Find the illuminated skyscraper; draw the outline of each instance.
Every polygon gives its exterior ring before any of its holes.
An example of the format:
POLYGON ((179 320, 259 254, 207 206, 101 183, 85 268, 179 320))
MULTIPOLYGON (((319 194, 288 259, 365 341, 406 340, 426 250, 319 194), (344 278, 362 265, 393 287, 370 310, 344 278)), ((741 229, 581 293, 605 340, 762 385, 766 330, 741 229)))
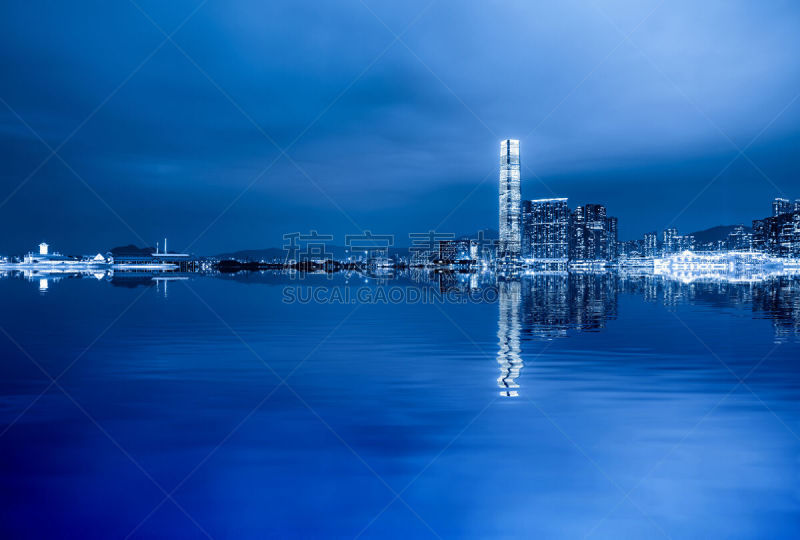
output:
POLYGON ((679 251, 676 239, 678 233, 676 228, 668 228, 663 231, 663 239, 662 250, 665 255, 676 253, 679 251))
POLYGON ((530 260, 549 262, 566 261, 568 256, 570 212, 565 198, 551 198, 523 201, 522 247, 523 257, 530 260))
POLYGON ((582 206, 578 206, 573 213, 570 225, 570 259, 574 261, 594 261, 611 260, 615 257, 617 234, 617 219, 607 217, 605 206, 597 204, 589 204, 582 206))
POLYGON ((519 140, 509 140, 501 141, 499 187, 499 229, 498 260, 509 262, 519 260, 521 253, 521 207, 519 140))
POLYGON ((616 260, 618 256, 618 218, 609 216, 606 220, 606 237, 607 243, 606 256, 607 260, 616 260))
POLYGON ((773 202, 773 217, 776 217, 786 213, 792 212, 793 208, 792 203, 788 199, 782 198, 775 198, 773 202))
POLYGON ((460 239, 456 240, 445 240, 439 242, 439 260, 451 263, 465 263, 471 261, 476 261, 478 258, 478 245, 476 241, 467 239, 460 239))
POLYGON ((753 221, 753 228, 752 243, 755 250, 766 252, 779 257, 785 257, 800 258, 800 212, 786 212, 775 216, 753 221))
POLYGON ((657 257, 658 251, 657 232, 651 232, 649 233, 645 233, 644 237, 643 246, 643 255, 646 257, 657 257))
POLYGON ((726 246, 729 250, 746 251, 752 249, 752 234, 745 232, 743 225, 737 225, 728 235, 726 246))

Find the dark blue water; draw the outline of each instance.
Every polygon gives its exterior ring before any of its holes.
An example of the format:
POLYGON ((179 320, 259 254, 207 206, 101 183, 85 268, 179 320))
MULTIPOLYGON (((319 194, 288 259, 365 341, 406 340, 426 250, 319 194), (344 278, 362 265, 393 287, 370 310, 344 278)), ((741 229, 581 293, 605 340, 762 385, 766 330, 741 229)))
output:
POLYGON ((0 412, 1 538, 426 538, 796 538, 800 525, 800 283, 778 279, 759 284, 683 283, 609 275, 538 276, 497 282, 492 276, 378 282, 351 275, 348 290, 421 287, 430 292, 454 285, 464 291, 477 285, 480 295, 452 295, 447 303, 286 303, 286 287, 345 287, 344 278, 291 281, 282 276, 249 274, 230 277, 198 277, 156 286, 152 280, 61 279, 40 293, 38 283, 16 278, 0 280, 0 412))

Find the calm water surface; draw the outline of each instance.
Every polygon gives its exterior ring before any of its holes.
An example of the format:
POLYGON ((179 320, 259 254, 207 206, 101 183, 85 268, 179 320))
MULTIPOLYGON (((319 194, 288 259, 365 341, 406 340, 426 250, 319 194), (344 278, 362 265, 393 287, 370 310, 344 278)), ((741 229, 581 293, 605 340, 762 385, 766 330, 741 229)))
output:
MULTIPOLYGON (((380 287, 374 280, 313 277, 297 282, 281 276, 252 274, 221 278, 198 276, 156 287, 152 280, 62 279, 40 292, 38 283, 16 278, 0 279, 0 472, 2 476, 0 538, 465 538, 796 538, 800 529, 800 281, 774 280, 759 284, 684 283, 618 276, 551 275, 496 282, 491 276, 435 279, 422 287, 477 285, 482 294, 440 303, 285 303, 285 287, 380 287)), ((406 278, 385 284, 400 290, 421 286, 406 278)))

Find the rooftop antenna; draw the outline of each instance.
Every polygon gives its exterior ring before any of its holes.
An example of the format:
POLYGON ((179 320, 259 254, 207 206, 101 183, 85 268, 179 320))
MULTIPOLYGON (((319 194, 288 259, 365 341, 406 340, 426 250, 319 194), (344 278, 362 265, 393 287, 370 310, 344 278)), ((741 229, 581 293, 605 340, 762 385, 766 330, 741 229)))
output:
POLYGON ((168 253, 167 244, 167 239, 165 236, 164 243, 165 249, 164 253, 166 254, 168 253))
POLYGON ((157 241, 156 254, 160 253, 159 252, 159 244, 157 241))

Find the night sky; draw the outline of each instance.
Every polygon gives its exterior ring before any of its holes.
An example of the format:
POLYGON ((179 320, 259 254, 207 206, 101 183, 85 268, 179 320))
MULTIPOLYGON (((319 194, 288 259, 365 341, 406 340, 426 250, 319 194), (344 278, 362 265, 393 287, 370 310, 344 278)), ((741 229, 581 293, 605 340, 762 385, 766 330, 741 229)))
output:
POLYGON ((621 240, 673 224, 683 233, 720 224, 746 223, 769 214, 772 197, 800 198, 800 61, 800 4, 794 1, 464 2, 290 1, 48 1, 2 2, 0 19, 0 253, 20 254, 44 239, 63 253, 89 253, 128 243, 151 244, 168 235, 171 247, 202 254, 282 245, 282 234, 313 229, 336 235, 336 243, 361 229, 398 235, 398 244, 407 244, 407 233, 435 229, 462 234, 497 225, 498 142, 506 137, 521 139, 523 198, 568 196, 571 205, 600 202, 619 218, 621 240))

